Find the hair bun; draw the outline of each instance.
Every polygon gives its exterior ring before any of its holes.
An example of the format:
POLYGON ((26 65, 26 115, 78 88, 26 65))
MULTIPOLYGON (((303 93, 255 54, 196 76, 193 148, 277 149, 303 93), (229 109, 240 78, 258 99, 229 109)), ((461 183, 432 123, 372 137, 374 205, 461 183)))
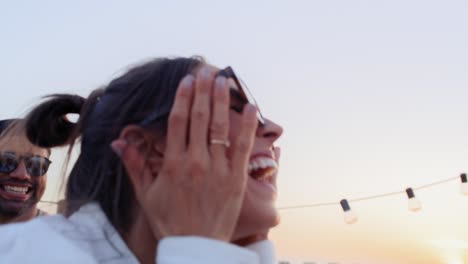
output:
POLYGON ((65 145, 66 144, 73 140, 78 132, 76 130, 77 124, 69 121, 65 116, 70 113, 79 114, 81 111, 86 100, 82 97, 77 95, 61 94, 56 94, 45 97, 46 100, 34 108, 27 116, 25 124, 27 137, 32 143, 41 147, 48 148, 65 145))

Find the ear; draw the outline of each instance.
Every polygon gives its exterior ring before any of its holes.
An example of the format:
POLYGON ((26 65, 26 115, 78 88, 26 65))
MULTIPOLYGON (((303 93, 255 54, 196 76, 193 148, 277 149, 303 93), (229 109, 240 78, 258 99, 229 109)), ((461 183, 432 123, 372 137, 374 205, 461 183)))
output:
POLYGON ((133 186, 136 197, 137 200, 141 201, 142 196, 154 180, 156 176, 156 174, 152 168, 152 155, 154 155, 153 146, 154 139, 152 135, 140 127, 131 124, 123 129, 118 139, 115 140, 110 144, 115 153, 120 157, 133 186))

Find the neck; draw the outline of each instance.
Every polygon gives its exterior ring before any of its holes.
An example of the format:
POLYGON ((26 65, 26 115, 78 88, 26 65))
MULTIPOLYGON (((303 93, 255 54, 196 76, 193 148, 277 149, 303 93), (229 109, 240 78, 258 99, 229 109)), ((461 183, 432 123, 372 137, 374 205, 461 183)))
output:
POLYGON ((39 210, 35 207, 19 215, 11 217, 12 216, 8 216, 0 215, 0 224, 5 224, 21 222, 27 221, 32 219, 37 216, 38 211, 39 210))
POLYGON ((142 214, 138 214, 136 218, 134 223, 128 232, 123 236, 126 243, 129 248, 133 253, 141 264, 154 264, 156 259, 156 254, 157 242, 150 227, 145 218, 142 214))

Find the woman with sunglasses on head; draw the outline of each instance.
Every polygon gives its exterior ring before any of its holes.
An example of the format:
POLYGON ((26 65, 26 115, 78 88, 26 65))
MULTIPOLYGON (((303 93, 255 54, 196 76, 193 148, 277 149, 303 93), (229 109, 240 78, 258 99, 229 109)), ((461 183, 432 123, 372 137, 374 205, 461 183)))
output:
POLYGON ((22 120, 18 119, 10 119, 6 120, 0 120, 0 224, 19 222, 30 220, 35 217, 44 215, 46 213, 37 208, 37 204, 41 199, 46 187, 47 176, 46 173, 51 162, 48 158, 50 155, 50 150, 32 145, 28 140, 23 130, 18 129, 22 120))
POLYGON ((278 224, 278 216, 275 207, 278 152, 272 144, 282 135, 282 128, 270 121, 263 118, 247 90, 229 67, 221 70, 205 63, 202 58, 156 59, 131 69, 102 89, 94 91, 87 99, 71 95, 53 95, 30 112, 27 118, 26 130, 31 141, 43 147, 73 145, 77 139, 81 140, 81 152, 70 173, 66 187, 66 216, 54 216, 33 222, 22 228, 20 248, 28 248, 28 255, 6 249, 11 240, 19 240, 17 230, 13 228, 0 230, 0 256, 24 263, 47 259, 47 263, 188 263, 275 263, 273 246, 267 239, 268 230, 278 224), (68 122, 64 115, 77 112, 81 116, 76 124, 68 122), (40 239, 41 247, 36 251, 36 242, 40 239), (40 124, 42 129, 32 129, 40 124), (45 242, 41 236, 49 236, 45 242), (61 252, 52 251, 60 248, 61 252))

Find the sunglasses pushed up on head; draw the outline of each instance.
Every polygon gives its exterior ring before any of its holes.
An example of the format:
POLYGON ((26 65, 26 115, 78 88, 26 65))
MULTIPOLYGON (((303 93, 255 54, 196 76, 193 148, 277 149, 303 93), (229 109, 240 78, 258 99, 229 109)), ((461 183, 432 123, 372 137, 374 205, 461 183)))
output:
MULTIPOLYGON (((265 124, 265 120, 262 114, 259 109, 258 105, 255 100, 250 91, 244 83, 239 79, 230 66, 229 66, 224 69, 220 70, 216 76, 222 76, 230 80, 232 80, 231 84, 231 95, 235 96, 240 99, 246 104, 249 103, 253 105, 257 108, 257 115, 258 121, 261 126, 265 124)), ((149 126, 152 124, 156 123, 162 119, 167 117, 169 115, 169 111, 162 111, 158 108, 157 110, 148 115, 145 119, 138 123, 143 126, 149 126)))
POLYGON ((0 152, 0 173, 8 174, 16 170, 21 162, 22 160, 24 163, 24 165, 29 175, 33 177, 39 177, 45 175, 48 169, 50 164, 52 163, 48 158, 40 156, 34 155, 20 155, 14 152, 0 152))

